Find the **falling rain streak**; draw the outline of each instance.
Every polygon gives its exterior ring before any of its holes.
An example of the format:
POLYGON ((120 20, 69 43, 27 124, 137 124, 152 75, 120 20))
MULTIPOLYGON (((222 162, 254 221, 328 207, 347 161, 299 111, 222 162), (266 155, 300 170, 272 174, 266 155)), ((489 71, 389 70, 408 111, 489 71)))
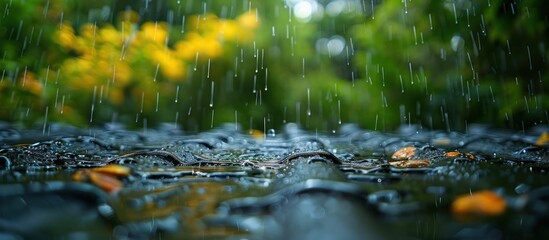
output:
POLYGON ((531 125, 546 123, 546 73, 543 68, 547 53, 543 39, 530 39, 529 33, 544 37, 545 29, 527 28, 520 30, 500 26, 536 26, 545 15, 530 2, 493 4, 489 1, 470 2, 450 1, 421 3, 417 1, 334 0, 234 1, 223 4, 206 1, 175 1, 170 4, 152 1, 132 2, 122 7, 117 3, 89 11, 71 12, 50 0, 39 6, 38 21, 30 16, 19 16, 18 1, 11 1, 4 6, 3 17, 14 21, 2 21, 5 44, 1 54, 5 64, 0 82, 1 100, 12 106, 8 112, 20 121, 40 122, 45 115, 44 108, 50 106, 49 119, 62 120, 82 119, 80 125, 100 125, 110 118, 137 127, 169 122, 191 129, 206 129, 222 123, 220 119, 231 119, 234 111, 236 123, 256 129, 279 129, 283 123, 304 121, 302 127, 332 132, 343 120, 378 129, 397 129, 399 124, 426 125, 442 129, 463 130, 466 124, 485 122, 511 128, 531 125), (414 106, 421 106, 422 111, 403 112, 399 120, 400 106, 410 109, 414 106), (58 72, 54 83, 51 72, 58 72), (21 91, 36 98, 22 96, 21 91), (452 101, 457 94, 461 101, 452 101), (470 114, 478 110, 483 114, 470 114))

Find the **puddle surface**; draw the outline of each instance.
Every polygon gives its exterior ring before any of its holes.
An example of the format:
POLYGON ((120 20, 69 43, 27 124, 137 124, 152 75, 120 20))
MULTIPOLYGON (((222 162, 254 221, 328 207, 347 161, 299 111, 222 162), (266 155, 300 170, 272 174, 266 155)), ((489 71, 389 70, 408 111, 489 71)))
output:
POLYGON ((426 131, 384 133, 365 130, 349 125, 343 126, 337 134, 325 135, 306 132, 290 124, 279 134, 254 137, 228 126, 197 134, 187 134, 173 130, 149 130, 145 133, 118 129, 96 129, 84 131, 59 127, 58 136, 45 136, 38 130, 20 130, 7 126, 0 130, 0 199, 0 236, 14 238, 148 238, 179 239, 183 238, 274 239, 355 239, 391 237, 468 239, 537 238, 549 234, 545 224, 549 218, 549 152, 547 147, 535 145, 539 133, 520 134, 485 130, 467 134, 426 131), (457 199, 483 191, 488 192, 503 203, 503 209, 486 210, 481 198, 473 200, 482 206, 465 206, 465 210, 456 210, 457 199))

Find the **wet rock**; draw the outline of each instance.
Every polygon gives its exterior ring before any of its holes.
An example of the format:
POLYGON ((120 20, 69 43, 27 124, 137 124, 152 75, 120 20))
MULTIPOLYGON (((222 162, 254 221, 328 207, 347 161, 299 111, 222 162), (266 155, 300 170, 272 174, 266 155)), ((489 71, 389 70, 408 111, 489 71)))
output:
POLYGON ((8 157, 4 156, 0 156, 0 169, 9 169, 11 166, 11 161, 8 157))
POLYGON ((16 184, 0 185, 0 197, 3 203, 0 207, 0 231, 10 234, 18 235, 24 238, 58 238, 85 228, 90 229, 95 228, 98 232, 95 234, 106 234, 102 237, 107 237, 109 230, 105 228, 105 224, 97 211, 97 205, 106 204, 106 196, 99 190, 87 184, 56 182, 46 182, 44 183, 34 183, 26 185, 20 184, 16 184))

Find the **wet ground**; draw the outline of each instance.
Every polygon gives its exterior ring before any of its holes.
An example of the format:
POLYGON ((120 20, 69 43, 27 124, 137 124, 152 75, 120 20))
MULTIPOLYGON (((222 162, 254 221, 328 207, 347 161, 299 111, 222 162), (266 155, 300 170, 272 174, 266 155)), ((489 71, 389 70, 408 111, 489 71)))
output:
POLYGON ((249 134, 231 125, 196 134, 186 134, 170 125, 144 131, 129 131, 117 125, 85 130, 54 124, 45 129, 21 130, 7 124, 0 125, 0 238, 13 239, 39 238, 86 239, 114 238, 119 239, 441 239, 540 239, 549 235, 549 152, 543 137, 547 129, 539 128, 524 132, 512 132, 492 129, 486 126, 470 126, 467 134, 424 130, 408 125, 395 133, 384 133, 361 129, 353 125, 344 125, 334 134, 322 134, 304 131, 290 123, 282 131, 249 134))

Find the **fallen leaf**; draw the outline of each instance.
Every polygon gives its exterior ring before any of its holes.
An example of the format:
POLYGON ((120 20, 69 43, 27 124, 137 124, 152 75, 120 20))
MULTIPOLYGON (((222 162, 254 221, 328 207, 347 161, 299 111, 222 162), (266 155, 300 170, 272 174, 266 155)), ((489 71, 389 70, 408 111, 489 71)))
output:
POLYGON ((89 182, 97 186, 103 190, 107 192, 114 192, 119 191, 123 186, 123 182, 117 178, 130 176, 131 169, 125 166, 115 165, 107 165, 101 167, 89 169, 82 169, 75 172, 72 177, 76 181, 85 182, 89 182))
POLYGON ((431 162, 431 160, 425 159, 422 159, 418 160, 406 160, 391 162, 389 164, 396 167, 411 168, 428 167, 431 162))
POLYGON ((485 190, 481 190, 483 191, 474 192, 471 194, 465 194, 457 197, 453 202, 451 206, 451 210, 453 214, 458 215, 477 215, 494 216, 502 214, 506 208, 506 203, 504 199, 495 193, 491 191, 485 190))
POLYGON ((406 160, 410 159, 415 156, 416 152, 416 148, 413 146, 409 146, 400 149, 394 153, 391 157, 394 160, 406 160))
POLYGON ((263 132, 256 129, 250 129, 250 131, 248 131, 248 134, 257 140, 263 140, 265 138, 265 134, 263 132))
POLYGON ((448 158, 467 158, 473 160, 475 159, 475 156, 473 154, 469 153, 464 153, 457 151, 454 151, 450 152, 446 152, 444 156, 448 158))
POLYGON ((82 169, 84 170, 79 170, 74 173, 72 177, 73 177, 73 180, 82 182, 90 180, 89 179, 89 177, 90 171, 86 169, 82 169))
POLYGON ((118 179, 115 177, 108 175, 100 173, 92 172, 90 172, 89 178, 91 182, 102 189, 107 192, 116 192, 123 188, 123 183, 118 179))
POLYGON ((541 134, 535 143, 535 145, 539 146, 543 146, 548 144, 549 142, 549 133, 545 132, 541 134))
POLYGON ((129 176, 131 171, 128 167, 120 165, 108 165, 100 167, 91 169, 91 171, 108 175, 121 177, 125 177, 129 176))

